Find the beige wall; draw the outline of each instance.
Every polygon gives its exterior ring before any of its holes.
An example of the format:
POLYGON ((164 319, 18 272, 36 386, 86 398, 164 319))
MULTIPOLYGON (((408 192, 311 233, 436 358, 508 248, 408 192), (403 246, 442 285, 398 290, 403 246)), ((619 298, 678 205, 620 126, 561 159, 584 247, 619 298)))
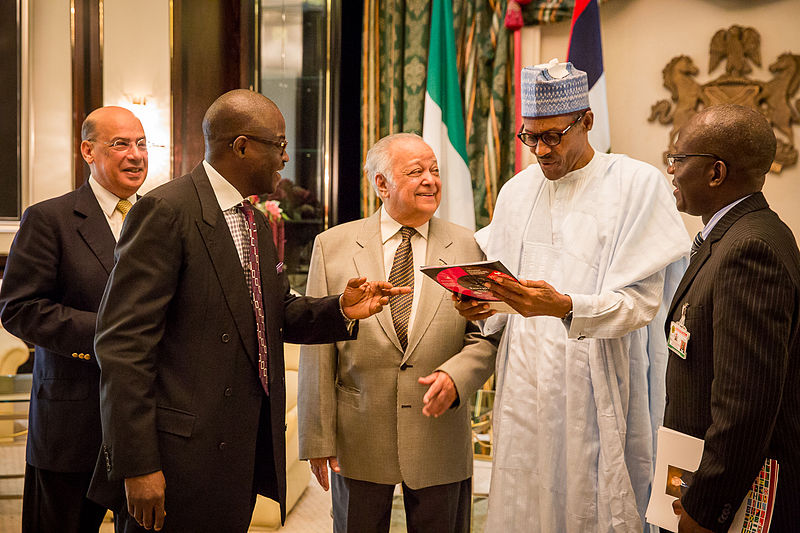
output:
MULTIPOLYGON (((612 146, 612 151, 624 153, 662 168, 661 155, 666 148, 669 126, 647 122, 651 105, 671 95, 662 85, 662 70, 671 58, 683 54, 690 56, 701 71, 696 80, 701 84, 714 79, 724 71, 724 61, 710 76, 708 72, 710 40, 717 30, 736 24, 754 27, 761 35, 762 68, 755 67, 751 77, 764 81, 772 79, 768 67, 782 52, 790 51, 800 55, 800 33, 797 26, 800 16, 800 0, 610 0, 600 7, 612 146)), ((786 168, 781 174, 768 174, 764 192, 771 206, 792 229, 797 238, 800 233, 800 166, 786 168)), ((541 61, 556 57, 563 60, 568 46, 570 22, 541 27, 541 61)), ((692 235, 702 227, 699 218, 683 216, 692 235)), ((800 126, 794 125, 796 144, 800 146, 800 126)), ((525 46, 538 46, 527 42, 525 46)))
POLYGON ((128 108, 141 120, 150 147, 148 175, 139 192, 144 193, 169 180, 171 147, 170 134, 171 115, 170 110, 171 94, 169 1, 165 0, 104 0, 103 97, 104 105, 116 105, 128 108))

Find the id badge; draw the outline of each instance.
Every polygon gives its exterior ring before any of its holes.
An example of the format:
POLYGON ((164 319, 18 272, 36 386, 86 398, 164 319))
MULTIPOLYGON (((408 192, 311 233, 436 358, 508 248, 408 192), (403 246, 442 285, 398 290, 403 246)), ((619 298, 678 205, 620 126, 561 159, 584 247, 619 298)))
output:
POLYGON ((689 305, 688 303, 685 303, 682 308, 681 317, 678 322, 673 321, 671 322, 670 331, 668 339, 668 348, 677 355, 685 360, 687 356, 688 342, 691 335, 685 325, 685 321, 686 311, 689 305))

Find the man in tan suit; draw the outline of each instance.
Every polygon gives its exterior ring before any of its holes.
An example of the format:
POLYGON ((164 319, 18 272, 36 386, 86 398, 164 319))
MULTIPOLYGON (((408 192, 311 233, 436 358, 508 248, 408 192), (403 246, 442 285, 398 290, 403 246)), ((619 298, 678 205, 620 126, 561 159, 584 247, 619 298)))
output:
POLYGON ((481 261, 482 255, 469 230, 433 217, 441 199, 441 185, 435 153, 418 135, 403 133, 382 138, 369 151, 364 169, 383 202, 382 208, 370 217, 331 228, 316 238, 306 291, 309 296, 322 296, 339 290, 353 275, 399 280, 414 287, 413 296, 393 298, 383 312, 361 321, 358 340, 303 347, 300 355, 299 414, 300 457, 310 460, 312 470, 325 491, 328 487, 328 465, 332 471, 334 532, 388 532, 393 492, 397 483, 402 483, 408 531, 468 532, 470 528, 472 457, 469 399, 494 370, 496 345, 456 312, 446 291, 419 272, 419 266, 481 261))

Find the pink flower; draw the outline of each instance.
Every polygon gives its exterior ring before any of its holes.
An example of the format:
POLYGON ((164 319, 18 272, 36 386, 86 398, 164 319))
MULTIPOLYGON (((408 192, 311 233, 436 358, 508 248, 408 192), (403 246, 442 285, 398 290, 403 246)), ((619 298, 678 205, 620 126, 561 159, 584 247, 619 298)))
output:
POLYGON ((260 208, 264 212, 268 219, 273 220, 277 220, 282 218, 283 211, 279 205, 278 201, 270 200, 266 200, 260 208))

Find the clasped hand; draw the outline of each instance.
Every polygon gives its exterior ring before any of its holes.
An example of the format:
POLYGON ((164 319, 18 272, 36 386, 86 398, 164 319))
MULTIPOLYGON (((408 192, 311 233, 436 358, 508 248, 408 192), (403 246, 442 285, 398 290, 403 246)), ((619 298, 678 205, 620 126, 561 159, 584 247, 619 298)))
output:
MULTIPOLYGON (((490 280, 486 285, 493 295, 502 301, 508 304, 524 317, 543 316, 551 316, 562 318, 572 309, 572 299, 567 295, 561 294, 545 281, 539 280, 519 280, 519 282, 502 278, 495 280, 490 280)), ((454 304, 459 313, 466 319, 474 321, 487 319, 496 313, 487 303, 470 298, 463 298, 453 295, 454 304)))
POLYGON ((367 281, 366 277, 349 279, 341 299, 342 310, 349 319, 363 319, 380 312, 389 301, 389 297, 413 292, 411 287, 394 287, 388 281, 367 281))

